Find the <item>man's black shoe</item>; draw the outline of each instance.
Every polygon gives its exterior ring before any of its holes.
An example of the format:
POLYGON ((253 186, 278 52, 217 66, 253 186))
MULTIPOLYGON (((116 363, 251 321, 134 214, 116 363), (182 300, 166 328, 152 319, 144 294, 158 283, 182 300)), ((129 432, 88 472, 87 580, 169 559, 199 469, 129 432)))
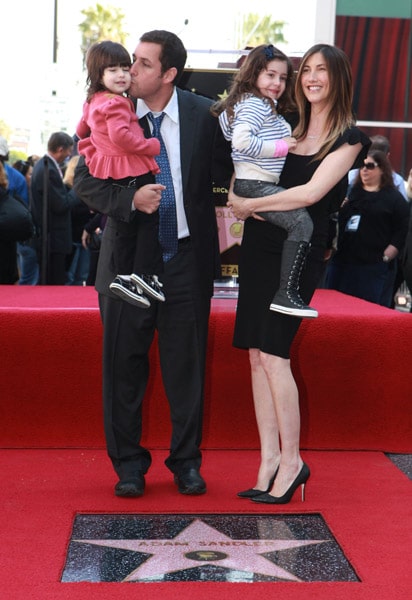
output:
POLYGON ((139 474, 134 477, 129 478, 121 480, 116 484, 115 489, 115 495, 122 497, 138 497, 143 495, 145 487, 145 480, 143 474, 139 474))
POLYGON ((206 484, 200 474, 198 470, 194 468, 191 468, 175 474, 174 477, 174 482, 178 487, 178 491, 183 494, 190 495, 198 495, 206 493, 206 484))

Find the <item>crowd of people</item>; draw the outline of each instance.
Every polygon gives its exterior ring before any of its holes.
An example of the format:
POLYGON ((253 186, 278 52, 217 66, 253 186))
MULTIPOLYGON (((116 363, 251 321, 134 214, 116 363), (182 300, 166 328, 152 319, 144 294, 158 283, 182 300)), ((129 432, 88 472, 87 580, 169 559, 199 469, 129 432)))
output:
POLYGON ((220 258, 212 182, 227 181, 229 207, 244 224, 239 263, 239 289, 233 345, 248 352, 254 405, 261 449, 255 482, 237 496, 259 503, 286 504, 300 486, 303 493, 311 472, 301 456, 299 394, 290 363, 290 350, 303 318, 318 316, 309 303, 322 279, 331 288, 388 306, 395 283, 397 261, 408 275, 408 223, 412 174, 403 186, 404 198, 396 188, 388 149, 378 149, 356 124, 352 108, 353 86, 350 63, 344 52, 331 44, 316 44, 305 53, 296 75, 287 57, 270 44, 255 47, 242 65, 227 99, 218 103, 177 87, 188 56, 180 38, 169 31, 155 30, 142 35, 133 53, 133 62, 121 45, 103 41, 92 46, 86 58, 89 88, 77 130, 79 155, 73 157, 73 137, 59 131, 49 138, 47 153, 22 174, 6 179, 11 167, 0 173, 1 195, 24 183, 25 201, 32 207, 39 236, 14 248, 20 264, 8 283, 96 284, 103 327, 103 412, 107 451, 117 478, 113 492, 122 498, 143 496, 152 459, 150 450, 142 445, 142 410, 149 374, 149 351, 157 330, 162 377, 170 408, 171 436, 166 465, 180 494, 196 495, 206 493, 207 484, 201 473, 204 388, 209 315, 215 279, 220 277, 220 258), (38 261, 47 245, 47 271, 38 261), (331 235, 331 216, 336 215, 336 235, 331 235), (348 188, 348 172, 356 173, 348 188), (46 245, 41 231, 49 231, 46 245))
POLYGON ((48 140, 47 153, 42 157, 36 155, 30 156, 25 160, 18 160, 9 165, 9 147, 6 139, 0 135, 0 162, 4 168, 9 194, 25 203, 31 213, 34 225, 33 236, 29 239, 0 240, 7 246, 0 254, 2 264, 0 284, 36 285, 40 284, 57 285, 94 285, 93 272, 90 268, 90 258, 91 251, 88 246, 89 238, 84 235, 85 230, 92 232, 88 229, 95 216, 86 205, 74 194, 73 185, 74 171, 79 157, 73 154, 74 139, 65 132, 54 132, 48 140), (41 232, 48 231, 46 236, 41 232))

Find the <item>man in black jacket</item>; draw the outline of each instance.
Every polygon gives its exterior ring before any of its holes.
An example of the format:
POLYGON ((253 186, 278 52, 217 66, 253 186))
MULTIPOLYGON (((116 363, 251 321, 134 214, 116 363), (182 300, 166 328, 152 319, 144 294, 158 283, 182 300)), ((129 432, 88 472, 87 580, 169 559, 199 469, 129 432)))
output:
POLYGON ((155 117, 164 112, 161 131, 167 150, 172 173, 178 224, 178 252, 165 263, 161 279, 166 299, 164 303, 152 302, 149 308, 139 308, 119 299, 110 292, 109 286, 116 274, 113 267, 113 247, 121 221, 129 222, 135 209, 149 214, 159 208, 163 187, 158 184, 148 184, 139 189, 114 187, 109 181, 93 179, 81 158, 75 177, 75 190, 91 209, 109 215, 103 237, 96 282, 104 331, 103 374, 104 417, 107 450, 119 479, 114 492, 119 496, 141 496, 144 491, 146 473, 151 463, 150 451, 141 446, 142 404, 148 378, 148 353, 157 328, 162 375, 171 411, 172 431, 169 455, 165 461, 181 494, 203 494, 207 486, 200 473, 204 382, 209 313, 214 279, 220 276, 220 261, 215 211, 212 188, 217 156, 227 169, 227 180, 232 170, 228 145, 223 142, 217 120, 209 110, 212 101, 175 87, 186 62, 186 51, 177 35, 166 31, 151 31, 142 36, 135 50, 130 93, 137 98, 137 114, 147 136, 152 130, 147 114, 151 111, 155 117))
POLYGON ((75 199, 71 198, 66 187, 63 182, 63 174, 60 167, 71 154, 73 147, 73 138, 64 132, 56 132, 51 135, 48 141, 47 153, 37 161, 33 169, 31 181, 31 189, 33 204, 33 210, 40 234, 39 244, 41 248, 41 283, 52 285, 66 285, 66 258, 72 251, 71 210, 75 199))

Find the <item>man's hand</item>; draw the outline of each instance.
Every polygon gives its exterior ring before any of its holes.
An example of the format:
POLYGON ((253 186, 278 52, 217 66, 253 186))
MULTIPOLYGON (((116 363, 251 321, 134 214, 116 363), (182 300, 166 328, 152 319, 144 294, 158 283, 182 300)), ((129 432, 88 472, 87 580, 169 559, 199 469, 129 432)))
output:
POLYGON ((135 193, 133 199, 133 203, 136 209, 140 211, 149 214, 153 213, 158 209, 161 199, 162 190, 166 189, 164 185, 155 183, 153 184, 147 184, 138 189, 135 193))

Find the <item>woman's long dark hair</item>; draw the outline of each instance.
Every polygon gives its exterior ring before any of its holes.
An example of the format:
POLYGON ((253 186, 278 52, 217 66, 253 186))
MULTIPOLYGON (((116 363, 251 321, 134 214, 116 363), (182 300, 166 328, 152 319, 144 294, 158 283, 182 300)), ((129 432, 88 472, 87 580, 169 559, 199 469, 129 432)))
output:
POLYGON ((353 85, 351 65, 347 56, 340 48, 327 44, 321 43, 313 46, 305 53, 299 68, 296 80, 296 100, 299 112, 299 123, 292 134, 299 140, 307 135, 310 118, 310 104, 305 96, 301 82, 308 59, 315 54, 320 53, 323 57, 328 70, 330 94, 329 101, 330 108, 327 120, 327 136, 315 159, 322 159, 329 151, 340 135, 349 127, 355 124, 355 120, 352 107, 353 95, 353 85))

